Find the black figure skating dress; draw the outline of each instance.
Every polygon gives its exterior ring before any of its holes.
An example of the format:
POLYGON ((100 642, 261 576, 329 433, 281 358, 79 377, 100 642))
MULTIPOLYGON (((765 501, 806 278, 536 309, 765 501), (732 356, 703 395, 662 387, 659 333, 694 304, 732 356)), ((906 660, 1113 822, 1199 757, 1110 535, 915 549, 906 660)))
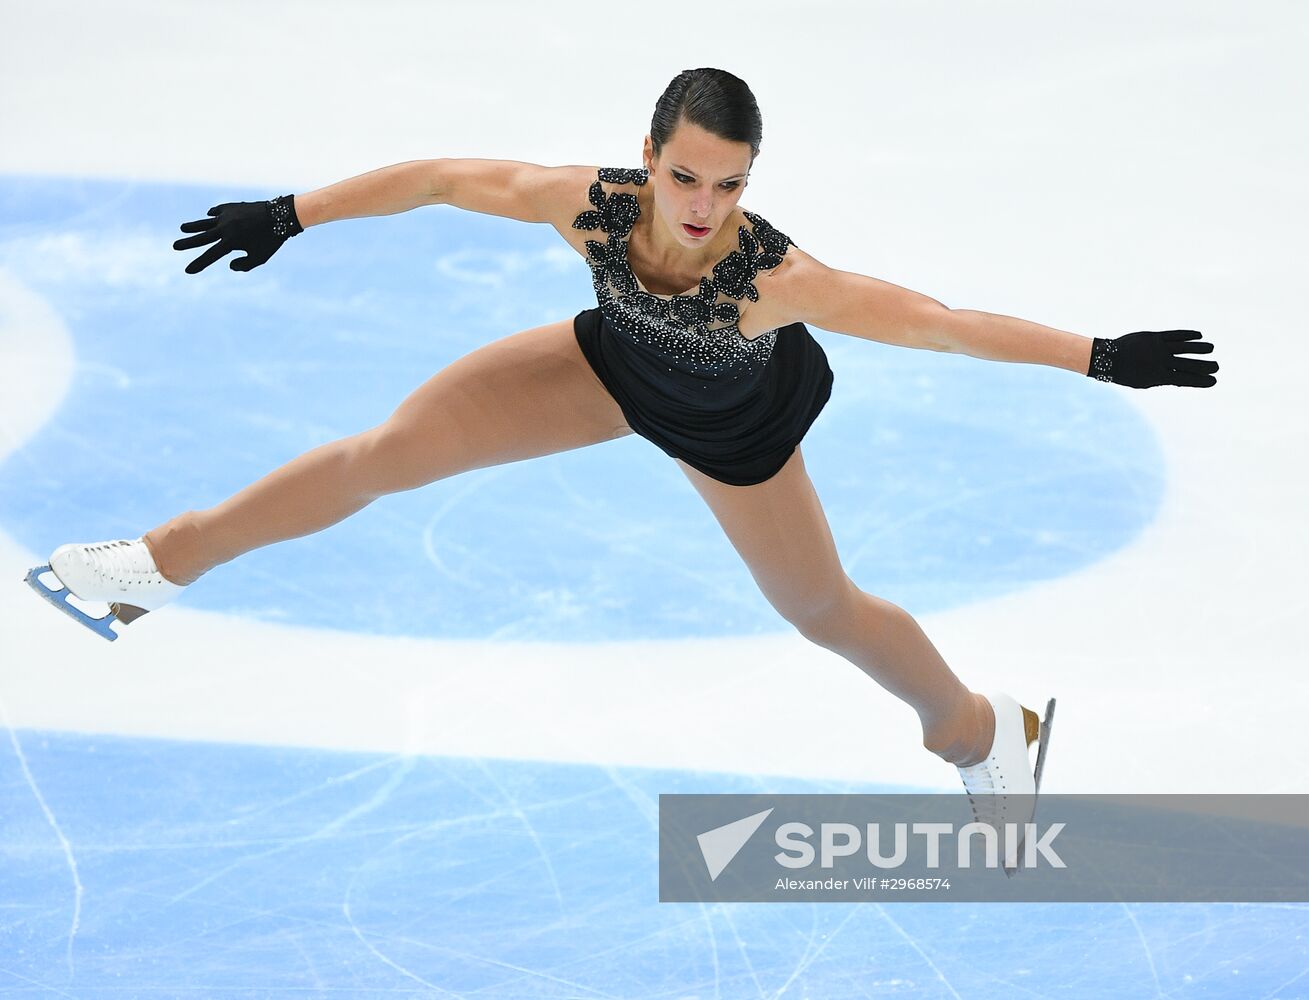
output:
POLYGON ((590 209, 580 212, 572 227, 606 234, 606 239, 586 241, 598 306, 579 313, 574 322, 576 338, 591 367, 619 405, 631 429, 664 451, 725 484, 750 486, 767 480, 784 465, 830 397, 834 377, 824 352, 803 323, 797 322, 748 339, 738 331, 738 301, 760 299, 754 276, 781 263, 792 241, 755 213, 744 212, 750 225, 739 226, 738 247, 713 266, 713 278, 702 277, 696 293, 666 296, 649 293, 629 268, 626 242, 641 212, 634 189, 648 182, 647 169, 601 168, 589 191, 590 209))

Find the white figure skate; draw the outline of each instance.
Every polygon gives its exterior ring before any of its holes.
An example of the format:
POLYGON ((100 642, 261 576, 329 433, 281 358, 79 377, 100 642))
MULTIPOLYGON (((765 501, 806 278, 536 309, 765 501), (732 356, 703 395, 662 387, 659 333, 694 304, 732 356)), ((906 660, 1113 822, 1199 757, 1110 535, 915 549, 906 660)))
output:
POLYGON ((118 634, 110 627, 115 619, 128 625, 146 613, 167 604, 186 588, 164 579, 142 538, 85 544, 67 544, 55 549, 48 564, 28 571, 25 581, 52 604, 104 638, 114 641, 118 634), (93 617, 69 601, 70 595, 82 601, 109 602, 109 612, 100 617, 93 617), (39 577, 51 572, 63 588, 51 588, 39 577))
MULTIPOLYGON (((1002 836, 1007 822, 1016 824, 1018 836, 1017 850, 1022 851, 1025 824, 1033 822, 1055 705, 1055 698, 1048 701, 1043 722, 1031 710, 1021 705, 1006 693, 987 695, 994 710, 996 723, 992 748, 987 758, 973 765, 958 768, 977 822, 992 824, 1002 836), (1034 741, 1038 743, 1036 763, 1033 771, 1028 749, 1034 741)), ((1012 877, 1014 870, 1005 865, 1006 876, 1012 877)))

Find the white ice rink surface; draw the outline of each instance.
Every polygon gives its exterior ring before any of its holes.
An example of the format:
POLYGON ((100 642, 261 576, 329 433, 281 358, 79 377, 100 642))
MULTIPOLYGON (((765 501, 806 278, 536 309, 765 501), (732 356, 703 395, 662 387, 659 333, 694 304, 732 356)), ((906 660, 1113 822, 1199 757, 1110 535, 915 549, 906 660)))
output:
MULTIPOLYGON (((831 264, 922 290, 953 306, 1008 313, 1090 336, 1186 326, 1203 330, 1222 368, 1214 390, 1105 388, 1144 413, 1166 456, 1166 494, 1158 517, 1129 545, 1075 574, 919 620, 956 671, 976 690, 1007 689, 1032 704, 1060 699, 1049 791, 1303 792, 1302 745, 1306 695, 1306 414, 1299 359, 1304 278, 1306 130, 1293 124, 1303 102, 1305 17, 1295 6, 1110 5, 1092 10, 834 5, 818 8, 797 32, 784 31, 786 5, 604 11, 604 17, 523 3, 470 7, 223 4, 217 7, 10 5, 0 75, 7 98, 0 105, 0 172, 265 185, 269 191, 307 190, 388 163, 433 156, 487 156, 551 163, 636 163, 654 97, 684 65, 724 65, 750 81, 765 113, 765 140, 750 199, 776 217, 804 221, 810 251, 831 264)), ((576 645, 382 638, 276 625, 177 607, 111 646, 43 609, 18 581, 46 556, 2 537, 0 563, 13 588, 0 607, 5 663, 0 692, 12 726, 312 746, 718 769, 954 788, 954 771, 919 748, 916 718, 847 662, 787 631, 763 638, 576 645), (796 688, 841 714, 794 711, 796 688), (667 740, 666 719, 680 718, 693 738, 667 740)), ((56 306, 0 274, 0 414, 6 455, 36 433, 59 404, 77 361, 56 306)), ((106 428, 86 428, 88 440, 116 448, 106 428)))

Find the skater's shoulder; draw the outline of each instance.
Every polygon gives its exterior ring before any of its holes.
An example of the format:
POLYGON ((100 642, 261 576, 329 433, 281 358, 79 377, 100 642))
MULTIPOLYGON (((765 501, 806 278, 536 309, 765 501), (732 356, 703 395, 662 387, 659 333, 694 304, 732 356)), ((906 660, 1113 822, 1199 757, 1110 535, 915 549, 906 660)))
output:
POLYGON ((558 168, 569 172, 565 177, 564 190, 572 193, 574 204, 580 204, 584 210, 596 210, 602 214, 608 212, 638 213, 637 200, 644 200, 640 190, 647 187, 650 175, 644 167, 636 168, 589 165, 558 168))
POLYGON ((616 173, 608 168, 593 165, 570 164, 559 166, 543 167, 526 182, 531 185, 531 196, 538 206, 541 217, 558 227, 570 228, 581 212, 594 206, 595 201, 605 199, 612 189, 608 180, 616 173))

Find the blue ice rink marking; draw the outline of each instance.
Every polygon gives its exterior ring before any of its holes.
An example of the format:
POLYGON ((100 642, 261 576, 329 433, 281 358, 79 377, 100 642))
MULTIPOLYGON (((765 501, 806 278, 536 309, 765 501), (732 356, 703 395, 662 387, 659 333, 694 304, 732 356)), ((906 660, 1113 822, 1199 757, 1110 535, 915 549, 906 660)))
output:
MULTIPOLYGON (((441 207, 311 228, 249 275, 229 271, 230 255, 195 277, 182 270, 201 251, 173 252, 179 225, 220 202, 266 198, 271 192, 10 176, 0 180, 0 262, 59 309, 74 338, 78 365, 69 395, 55 418, 5 462, 0 482, 0 524, 32 552, 48 552, 63 542, 135 536, 182 510, 211 506, 304 450, 375 425, 433 373, 483 344, 595 305, 586 266, 551 229, 441 207)), ((635 436, 594 447, 472 472, 381 500, 328 530, 247 554, 199 580, 180 603, 254 618, 386 634, 462 638, 580 640, 750 635, 784 630, 704 504, 669 457, 635 436)), ((1070 372, 894 348, 814 329, 836 371, 833 397, 804 442, 805 455, 848 571, 860 586, 923 615, 1075 572, 1128 543, 1156 515, 1163 489, 1164 464, 1152 431, 1119 395, 1070 372)))

